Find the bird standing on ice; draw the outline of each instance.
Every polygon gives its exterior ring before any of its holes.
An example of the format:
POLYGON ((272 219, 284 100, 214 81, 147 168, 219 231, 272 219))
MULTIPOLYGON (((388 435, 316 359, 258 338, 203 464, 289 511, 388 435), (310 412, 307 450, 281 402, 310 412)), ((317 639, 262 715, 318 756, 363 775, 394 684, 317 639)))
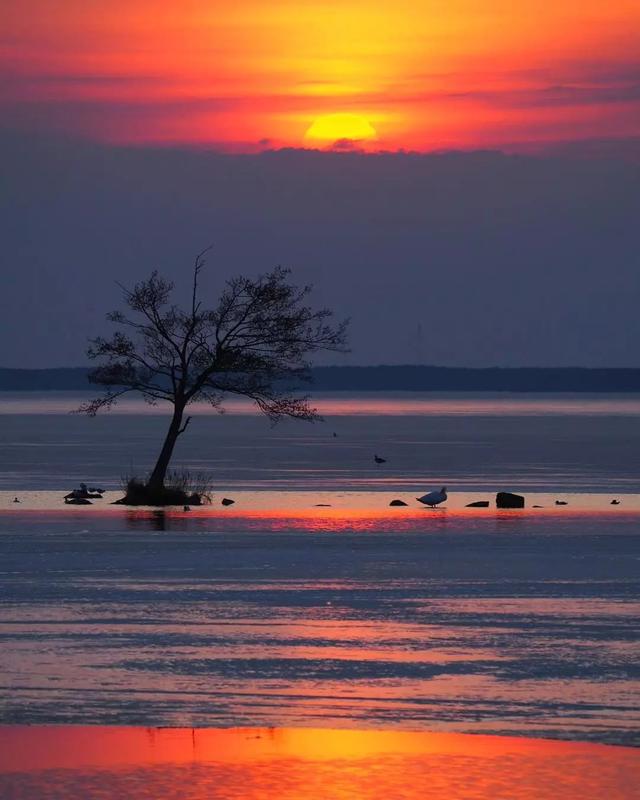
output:
POLYGON ((442 487, 441 491, 433 491, 422 496, 423 497, 415 498, 420 502, 432 508, 446 501, 447 497, 446 487, 442 487))

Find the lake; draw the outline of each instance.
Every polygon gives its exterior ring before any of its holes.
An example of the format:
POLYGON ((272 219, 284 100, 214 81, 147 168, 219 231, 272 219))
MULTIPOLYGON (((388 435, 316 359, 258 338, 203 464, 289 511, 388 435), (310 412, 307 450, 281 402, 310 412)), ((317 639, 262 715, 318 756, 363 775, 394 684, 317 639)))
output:
MULTIPOLYGON (((640 423, 638 397, 394 396, 320 397, 325 422, 312 425, 290 422, 274 428, 240 404, 222 416, 199 409, 176 454, 176 463, 211 477, 212 505, 188 511, 133 509, 108 504, 119 496, 120 476, 147 471, 159 444, 167 417, 136 402, 96 420, 69 414, 80 398, 58 394, 0 396, 0 571, 3 602, 0 608, 0 719, 19 739, 23 726, 76 725, 235 729, 286 730, 295 742, 305 728, 363 736, 359 756, 344 755, 358 775, 364 760, 387 788, 404 771, 434 769, 426 739, 384 745, 382 762, 376 735, 469 736, 466 756, 458 750, 436 760, 445 789, 432 797, 468 797, 450 790, 464 762, 475 776, 473 741, 488 737, 589 742, 605 748, 601 764, 621 756, 621 770, 585 784, 585 763, 597 764, 600 751, 587 751, 543 769, 551 782, 568 780, 576 797, 627 797, 633 759, 622 746, 640 745, 640 423), (105 486, 106 498, 89 507, 65 507, 61 495, 82 480, 105 486), (526 509, 499 512, 492 503, 496 490, 525 493, 526 509), (445 507, 431 510, 417 504, 415 496, 443 484, 451 491, 445 507), (489 509, 465 508, 474 499, 489 499, 489 509), (404 498, 407 507, 389 508, 392 498, 404 498), (224 494, 236 500, 228 509, 219 504, 224 494), (423 755, 412 762, 414 745, 423 755)), ((514 782, 533 756, 526 754, 510 762, 514 782)), ((48 796, 84 797, 83 770, 71 791, 48 796)), ((508 771, 473 796, 493 797, 508 771)), ((535 781, 530 792, 506 797, 553 797, 535 781)), ((275 774, 268 758, 256 781, 275 774)), ((113 798, 127 785, 113 776, 113 798)), ((359 797, 383 797, 361 785, 359 797)), ((217 774, 230 781, 228 764, 217 774)), ((15 788, 9 769, 4 786, 15 788)), ((166 775, 185 780, 180 769, 166 775)))
MULTIPOLYGON (((202 405, 194 407, 195 421, 179 443, 174 464, 209 475, 215 489, 363 491, 381 490, 420 492, 445 484, 455 491, 521 491, 638 493, 640 470, 640 397, 633 395, 424 395, 408 393, 381 395, 318 396, 317 405, 325 420, 314 424, 288 420, 273 428, 246 403, 232 402, 223 416, 202 405), (385 466, 373 463, 375 453, 387 459, 385 466)), ((166 409, 129 400, 110 413, 92 419, 71 413, 86 398, 59 392, 40 394, 0 393, 0 490, 67 489, 84 480, 117 489, 122 476, 147 473, 157 453, 167 424, 166 409)))

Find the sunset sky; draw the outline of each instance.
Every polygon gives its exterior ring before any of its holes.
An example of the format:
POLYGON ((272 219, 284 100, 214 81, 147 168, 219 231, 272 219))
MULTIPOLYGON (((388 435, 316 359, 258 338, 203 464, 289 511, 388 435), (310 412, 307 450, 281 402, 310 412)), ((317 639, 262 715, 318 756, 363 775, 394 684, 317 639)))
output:
POLYGON ((231 152, 289 147, 435 150, 445 148, 476 149, 490 147, 531 151, 562 142, 590 139, 623 139, 640 135, 640 3, 636 0, 555 0, 551 3, 534 0, 370 0, 239 0, 182 0, 2 0, 0 10, 0 112, 7 128, 71 133, 110 143, 207 145, 231 152))
POLYGON ((0 216, 5 280, 0 328, 0 366, 85 365, 87 337, 101 332, 105 314, 121 300, 116 281, 130 283, 156 268, 182 287, 194 254, 214 242, 205 280, 211 298, 232 274, 256 275, 280 264, 292 268, 295 281, 313 284, 315 301, 350 319, 350 354, 330 359, 351 364, 422 363, 458 366, 638 366, 640 267, 640 0, 271 0, 0 0, 0 216))

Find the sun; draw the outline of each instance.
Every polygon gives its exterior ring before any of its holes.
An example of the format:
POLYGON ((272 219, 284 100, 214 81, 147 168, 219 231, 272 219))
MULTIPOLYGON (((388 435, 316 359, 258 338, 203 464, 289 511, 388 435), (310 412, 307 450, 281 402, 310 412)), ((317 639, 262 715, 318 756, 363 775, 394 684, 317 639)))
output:
POLYGON ((305 144, 312 147, 320 148, 343 149, 359 148, 371 142, 377 138, 377 131, 364 116, 348 113, 334 113, 317 117, 307 130, 304 136, 305 144))

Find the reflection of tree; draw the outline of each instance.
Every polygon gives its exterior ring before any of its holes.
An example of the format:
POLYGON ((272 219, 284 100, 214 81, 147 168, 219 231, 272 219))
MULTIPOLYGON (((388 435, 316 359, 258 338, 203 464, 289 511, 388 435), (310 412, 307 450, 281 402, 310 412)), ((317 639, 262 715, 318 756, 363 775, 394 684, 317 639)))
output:
POLYGON ((163 531, 168 530, 170 526, 169 522, 170 518, 162 508, 157 510, 140 512, 141 511, 127 511, 125 518, 127 528, 134 530, 148 530, 163 531))

